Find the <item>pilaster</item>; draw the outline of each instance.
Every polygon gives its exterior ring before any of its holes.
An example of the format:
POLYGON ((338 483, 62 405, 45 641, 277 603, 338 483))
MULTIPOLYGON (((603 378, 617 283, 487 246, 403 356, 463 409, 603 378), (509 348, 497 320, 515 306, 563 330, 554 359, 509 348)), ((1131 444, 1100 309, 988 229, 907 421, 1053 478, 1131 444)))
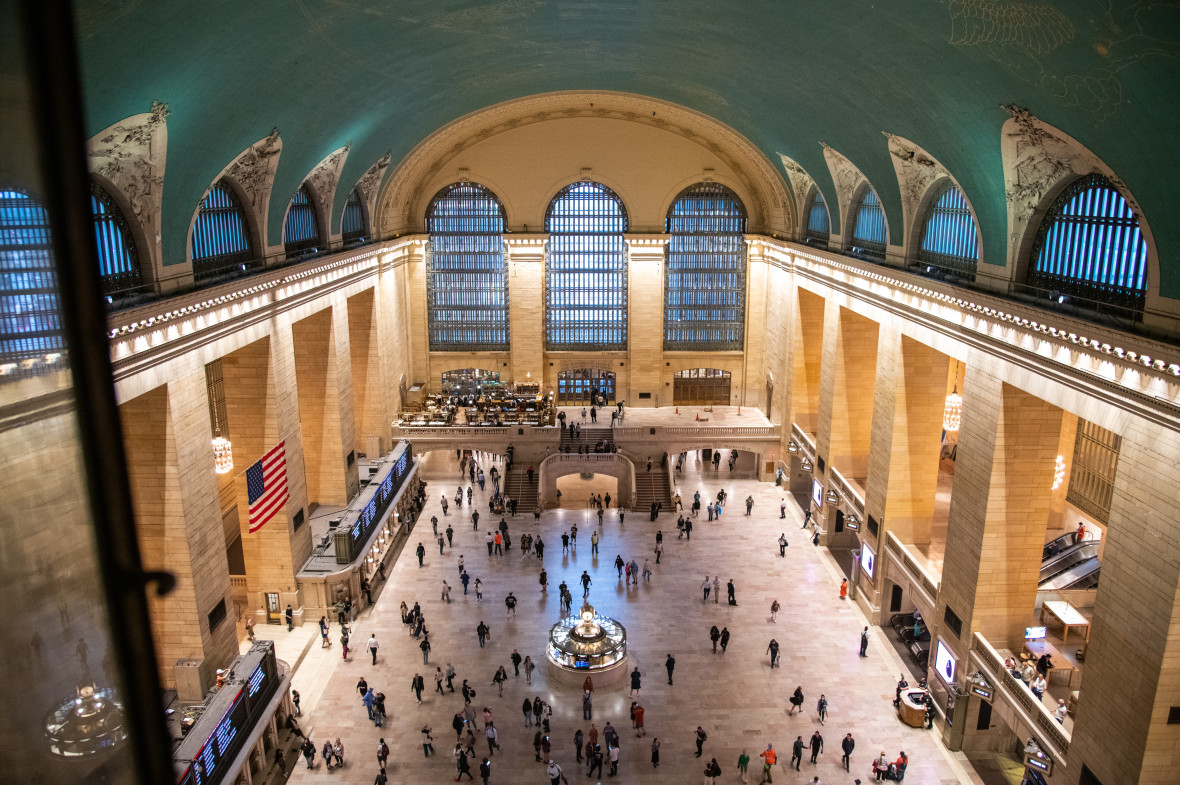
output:
POLYGON ((523 235, 515 234, 504 237, 505 255, 509 273, 509 309, 511 354, 509 379, 545 379, 545 339, 544 266, 547 238, 544 234, 523 235))

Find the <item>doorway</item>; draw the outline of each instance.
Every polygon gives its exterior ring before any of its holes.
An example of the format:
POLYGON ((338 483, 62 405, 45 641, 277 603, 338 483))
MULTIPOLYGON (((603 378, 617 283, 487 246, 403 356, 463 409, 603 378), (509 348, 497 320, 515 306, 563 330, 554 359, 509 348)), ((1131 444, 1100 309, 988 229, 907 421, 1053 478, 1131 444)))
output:
POLYGON ((731 386, 731 373, 722 369, 704 368, 682 370, 674 374, 673 389, 674 405, 726 405, 730 404, 731 386))
POLYGON ((590 405, 596 396, 602 399, 607 406, 615 403, 615 384, 616 376, 614 372, 591 368, 579 368, 560 371, 558 375, 557 400, 559 405, 590 405))
POLYGON ((280 605, 280 597, 278 593, 268 593, 265 594, 266 602, 266 620, 267 624, 279 624, 283 623, 282 612, 280 605))

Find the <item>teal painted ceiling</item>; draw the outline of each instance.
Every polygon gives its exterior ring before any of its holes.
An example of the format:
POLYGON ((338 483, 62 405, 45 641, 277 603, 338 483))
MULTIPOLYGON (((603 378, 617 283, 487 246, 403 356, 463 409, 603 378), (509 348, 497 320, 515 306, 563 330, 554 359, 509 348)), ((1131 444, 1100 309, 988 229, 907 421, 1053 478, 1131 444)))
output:
POLYGON ((1172 138, 1180 124, 1180 4, 1172 2, 965 0, 432 0, 259 0, 197 3, 168 0, 78 0, 77 15, 89 135, 161 101, 169 108, 163 232, 166 261, 181 261, 194 206, 217 173, 248 146, 278 127, 284 142, 269 216, 271 237, 279 236, 286 201, 316 163, 351 139, 353 146, 340 181, 344 190, 388 150, 395 164, 427 135, 456 118, 495 103, 543 92, 584 89, 632 92, 674 102, 715 117, 745 135, 777 165, 779 151, 793 158, 816 179, 830 205, 837 200, 819 142, 827 142, 859 167, 879 191, 895 238, 901 236, 901 201, 883 130, 910 139, 931 153, 957 178, 978 212, 986 262, 1004 263, 1006 223, 1000 136, 1005 104, 1016 104, 1081 141, 1123 177, 1152 225, 1163 268, 1162 294, 1180 297, 1180 216, 1170 196, 1180 157, 1172 138))

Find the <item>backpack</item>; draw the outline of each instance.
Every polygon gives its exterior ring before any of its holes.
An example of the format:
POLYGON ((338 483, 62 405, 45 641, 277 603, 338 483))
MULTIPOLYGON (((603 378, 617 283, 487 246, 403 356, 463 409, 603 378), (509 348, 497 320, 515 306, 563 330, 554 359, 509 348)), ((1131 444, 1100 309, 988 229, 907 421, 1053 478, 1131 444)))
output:
POLYGON ((380 755, 384 758, 388 758, 390 751, 388 745, 385 743, 381 743, 379 749, 380 755))
POLYGON ((699 735, 700 735, 700 739, 703 741, 707 741, 707 733, 703 730, 702 730, 699 735))

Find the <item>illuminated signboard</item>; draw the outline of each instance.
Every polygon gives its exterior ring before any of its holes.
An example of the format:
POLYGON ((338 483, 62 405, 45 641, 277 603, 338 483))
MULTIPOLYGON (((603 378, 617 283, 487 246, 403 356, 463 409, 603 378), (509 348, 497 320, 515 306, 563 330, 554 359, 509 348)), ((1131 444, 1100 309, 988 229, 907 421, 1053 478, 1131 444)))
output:
POLYGON ((992 700, 993 693, 990 689, 976 685, 973 685, 971 689, 972 694, 976 695, 988 701, 992 700))
POLYGON ((245 726, 247 715, 243 688, 239 692, 202 748, 195 757, 193 771, 195 775, 194 782, 198 785, 205 783, 215 782, 221 778, 217 767, 233 752, 234 741, 245 726))
POLYGON ((874 574, 876 556, 873 550, 866 544, 862 543, 861 551, 862 549, 860 565, 862 569, 868 577, 872 578, 874 574))
POLYGON ((818 480, 813 480, 812 501, 818 506, 822 507, 823 501, 823 484, 818 480))
POLYGON ((1053 768, 1053 763, 1052 759, 1044 755, 1044 753, 1036 753, 1026 755, 1025 764, 1029 767, 1046 773, 1051 775, 1053 768))
POLYGON ((957 660, 953 655, 949 647, 944 644, 940 639, 937 644, 935 663, 935 670, 937 674, 946 684, 950 685, 954 683, 957 660))
POLYGON ((354 559, 364 541, 383 516, 407 476, 412 465, 412 445, 406 443, 405 449, 380 482, 376 491, 365 506, 359 511, 357 520, 350 529, 351 555, 354 559))

